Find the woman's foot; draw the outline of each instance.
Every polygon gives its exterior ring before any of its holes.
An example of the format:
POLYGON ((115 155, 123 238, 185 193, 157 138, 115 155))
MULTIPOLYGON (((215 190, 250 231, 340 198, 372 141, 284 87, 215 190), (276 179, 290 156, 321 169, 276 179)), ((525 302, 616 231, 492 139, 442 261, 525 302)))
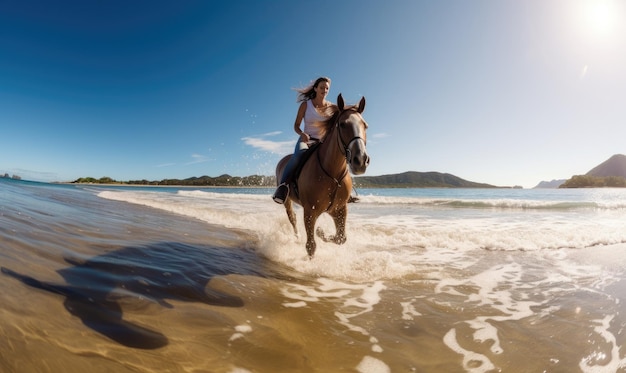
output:
POLYGON ((273 199, 276 203, 283 204, 287 198, 289 193, 289 188, 287 184, 283 183, 282 182, 277 188, 273 196, 273 199))

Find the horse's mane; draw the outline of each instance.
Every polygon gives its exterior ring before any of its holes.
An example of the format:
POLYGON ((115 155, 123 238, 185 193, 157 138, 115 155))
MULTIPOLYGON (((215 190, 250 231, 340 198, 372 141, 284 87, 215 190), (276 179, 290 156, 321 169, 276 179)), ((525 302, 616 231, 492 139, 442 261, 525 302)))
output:
MULTIPOLYGON (((332 128, 341 112, 337 105, 333 104, 328 107, 324 113, 325 115, 329 115, 328 119, 324 121, 316 123, 317 126, 319 126, 321 134, 321 138, 325 138, 332 128)), ((358 107, 355 105, 346 105, 343 111, 354 109, 358 107)))

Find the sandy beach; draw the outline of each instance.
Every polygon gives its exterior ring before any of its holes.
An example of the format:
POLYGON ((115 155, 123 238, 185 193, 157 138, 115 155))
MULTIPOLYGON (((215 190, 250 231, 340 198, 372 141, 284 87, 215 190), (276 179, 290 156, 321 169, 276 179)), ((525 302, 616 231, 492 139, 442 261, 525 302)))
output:
MULTIPOLYGON (((626 372, 621 346, 626 342, 623 300, 626 296, 624 245, 622 235, 623 211, 619 204, 593 208, 561 207, 564 203, 514 190, 493 199, 474 191, 477 201, 465 196, 435 198, 362 195, 362 202, 351 206, 348 243, 340 247, 324 243, 313 261, 306 258, 302 237, 294 238, 282 210, 264 194, 214 190, 111 188, 42 184, 10 181, 2 183, 0 274, 0 369, 4 372, 190 372, 537 372, 626 372)), ((328 221, 320 222, 328 230, 328 221)))

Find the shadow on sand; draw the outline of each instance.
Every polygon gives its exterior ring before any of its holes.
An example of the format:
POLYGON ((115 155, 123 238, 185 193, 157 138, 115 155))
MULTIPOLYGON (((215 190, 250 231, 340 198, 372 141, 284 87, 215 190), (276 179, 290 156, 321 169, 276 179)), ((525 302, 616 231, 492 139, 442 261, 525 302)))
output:
POLYGON ((161 348, 169 343, 167 337, 158 332, 124 320, 120 301, 124 296, 156 303, 169 308, 173 307, 167 300, 187 301, 227 307, 240 307, 244 304, 241 298, 218 291, 206 286, 212 277, 231 274, 266 276, 257 256, 250 251, 196 246, 171 242, 162 242, 145 246, 128 247, 84 260, 72 258, 64 258, 72 266, 57 271, 68 283, 60 284, 44 282, 2 267, 2 273, 13 277, 32 287, 65 296, 65 308, 73 315, 81 319, 84 325, 121 344, 132 348, 149 349, 161 348))

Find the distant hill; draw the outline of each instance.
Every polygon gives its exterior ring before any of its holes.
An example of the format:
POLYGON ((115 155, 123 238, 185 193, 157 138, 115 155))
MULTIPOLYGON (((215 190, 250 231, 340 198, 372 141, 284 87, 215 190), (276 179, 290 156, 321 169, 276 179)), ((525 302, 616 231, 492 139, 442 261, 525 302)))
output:
POLYGON ((556 180, 546 181, 542 181, 536 186, 532 189, 554 189, 559 188, 562 184, 566 182, 566 179, 554 179, 556 180))
POLYGON ((559 187, 561 188, 578 188, 601 187, 626 187, 626 156, 621 154, 615 154, 606 161, 595 167, 586 174, 584 175, 574 175, 559 187))
POLYGON ((355 187, 368 188, 498 188, 489 184, 479 183, 468 181, 453 175, 445 173, 433 172, 417 172, 412 171, 404 173, 376 176, 363 176, 353 177, 355 187))
MULTIPOLYGON (((377 176, 365 176, 353 177, 354 185, 361 188, 483 188, 497 188, 496 186, 468 181, 447 173, 431 172, 404 172, 406 173, 377 176)), ((184 179, 165 179, 158 181, 138 180, 118 181, 108 177, 104 177, 97 179, 91 177, 79 178, 71 183, 109 184, 187 186, 235 186, 246 187, 257 186, 272 187, 276 185, 274 176, 263 176, 255 175, 243 177, 232 176, 225 174, 217 177, 203 176, 184 179)))
POLYGON ((185 179, 165 179, 158 181, 138 180, 122 181, 118 181, 108 177, 104 177, 97 179, 90 177, 79 178, 71 183, 107 184, 149 185, 174 186, 233 186, 240 187, 263 186, 268 187, 275 186, 275 176, 266 176, 254 175, 242 177, 232 176, 225 174, 217 177, 204 176, 198 177, 192 177, 185 179))
POLYGON ((600 177, 604 177, 617 176, 626 178, 626 155, 616 154, 611 157, 606 161, 595 167, 586 174, 588 176, 600 177))

